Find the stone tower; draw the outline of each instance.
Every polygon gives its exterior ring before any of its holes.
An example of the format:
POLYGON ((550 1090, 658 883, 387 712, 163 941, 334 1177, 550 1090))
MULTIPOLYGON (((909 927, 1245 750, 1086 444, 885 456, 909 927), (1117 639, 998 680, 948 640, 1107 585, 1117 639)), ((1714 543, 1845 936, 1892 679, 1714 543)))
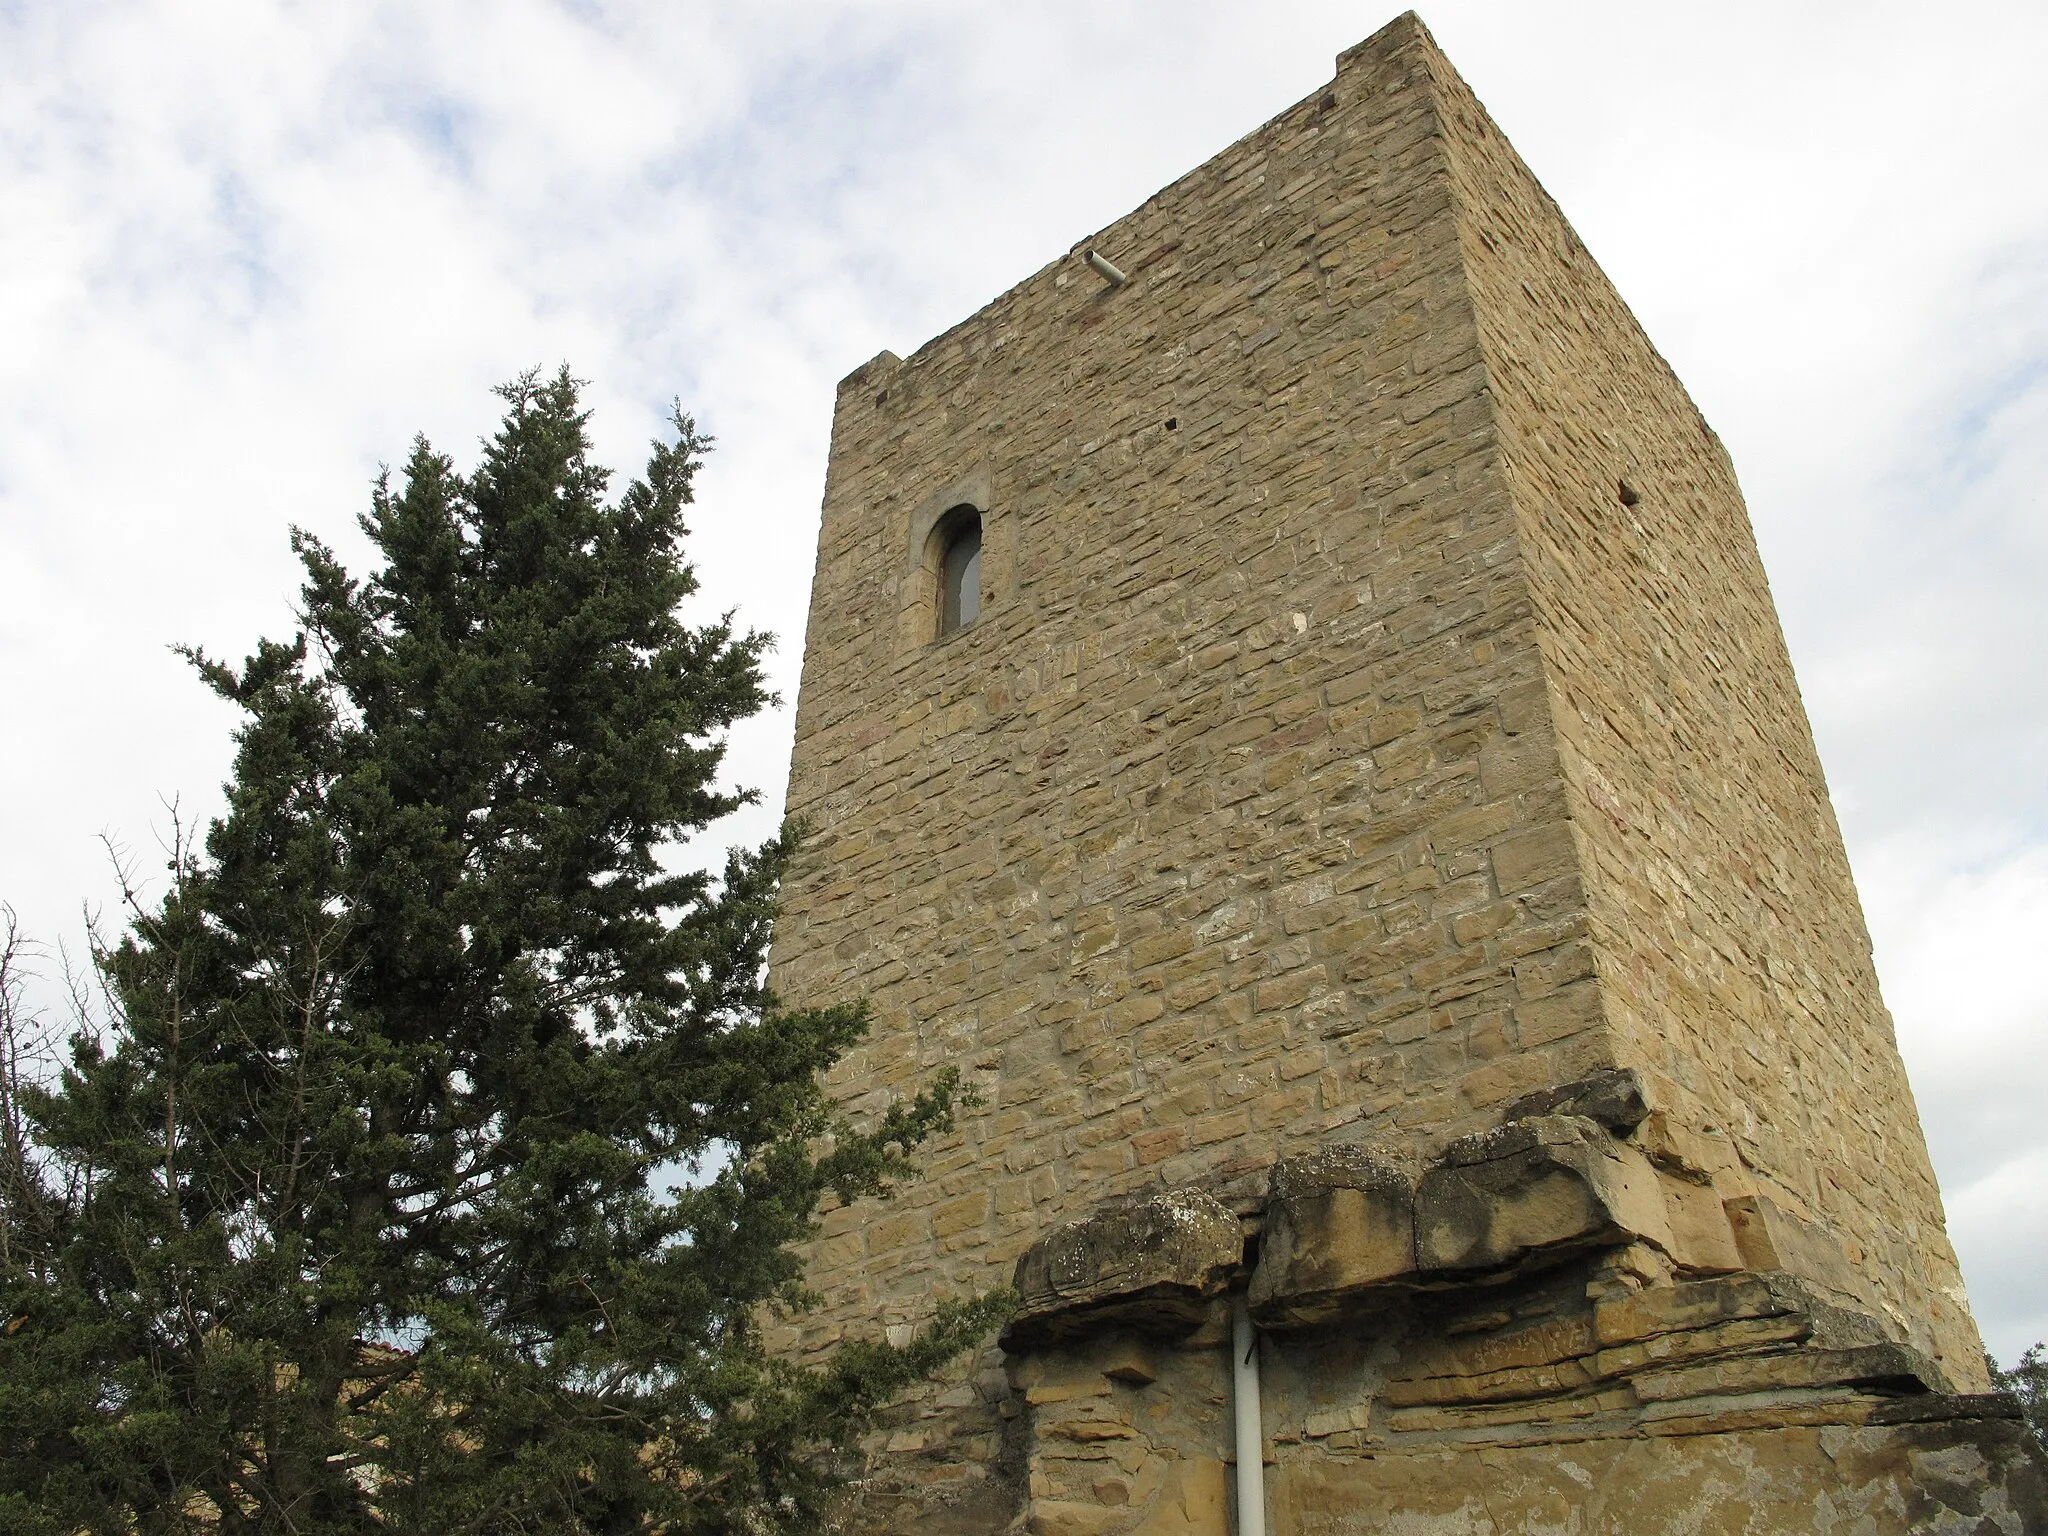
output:
POLYGON ((870 997, 877 1027, 831 1081, 853 1113, 875 1111, 950 1064, 982 1095, 897 1200, 830 1212, 809 1261, 824 1308, 801 1322, 804 1343, 914 1326, 939 1298, 1017 1281, 1024 1304, 1001 1344, 893 1414, 861 1505, 878 1530, 1224 1533, 1254 1468, 1277 1531, 1658 1530, 2037 1529, 2041 1472, 1986 1370, 1811 735, 1728 454, 1562 216, 1412 15, 1342 55, 1332 82, 910 356, 874 358, 840 387, 787 801, 814 829, 778 927, 773 983, 793 1003, 870 997), (1253 1380, 1233 1385, 1232 1309, 1259 1330, 1253 1380), (1253 1395, 1263 1454, 1239 1453, 1231 1414, 1253 1395))

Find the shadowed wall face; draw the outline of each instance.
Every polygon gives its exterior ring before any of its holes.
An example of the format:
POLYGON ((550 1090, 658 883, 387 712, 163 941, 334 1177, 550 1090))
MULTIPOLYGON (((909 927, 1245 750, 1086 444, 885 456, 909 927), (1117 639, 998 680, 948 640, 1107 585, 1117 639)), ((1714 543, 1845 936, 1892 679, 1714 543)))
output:
POLYGON ((1637 1139, 1721 1202, 1749 1200, 1786 1249, 1818 1232, 1831 1286, 1882 1312, 1967 1384, 1983 1371, 1803 713, 1727 459, 1574 237, 1411 17, 1344 56, 1335 81, 1089 241, 1129 277, 1111 287, 1071 252, 904 361, 883 353, 841 386, 806 650, 788 807, 815 829, 778 927, 773 982, 794 1003, 870 996, 878 1024, 831 1084, 855 1112, 881 1108, 940 1065, 957 1065, 984 1097, 896 1202, 832 1212, 812 1256, 812 1341, 912 1323, 938 1294, 1001 1283, 1035 1238, 1106 1197, 1166 1184, 1226 1189, 1287 1154, 1342 1140, 1425 1161, 1529 1092, 1617 1065, 1641 1067, 1659 1102, 1637 1139), (980 514, 979 614, 947 627, 943 523, 964 507, 980 514))
POLYGON ((1510 487, 1588 902, 1603 1007, 1624 1060, 1647 1070, 1677 1124, 1708 1133, 1736 1155, 1722 1194, 1766 1198, 1824 1230, 1853 1270, 1854 1294, 1929 1352, 1961 1384, 1988 1386, 1919 1120, 1875 973, 1867 927, 1734 471, 1721 444, 1558 210, 1439 52, 1428 51, 1506 480, 1510 487))

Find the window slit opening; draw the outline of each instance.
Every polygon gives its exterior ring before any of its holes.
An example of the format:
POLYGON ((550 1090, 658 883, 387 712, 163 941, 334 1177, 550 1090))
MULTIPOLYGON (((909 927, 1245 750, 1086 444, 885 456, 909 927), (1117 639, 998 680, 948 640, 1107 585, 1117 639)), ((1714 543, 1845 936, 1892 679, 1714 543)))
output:
POLYGON ((942 531, 942 551, 939 570, 939 613, 938 636, 944 637, 977 621, 981 605, 981 561, 982 521, 980 512, 964 505, 949 513, 942 531))

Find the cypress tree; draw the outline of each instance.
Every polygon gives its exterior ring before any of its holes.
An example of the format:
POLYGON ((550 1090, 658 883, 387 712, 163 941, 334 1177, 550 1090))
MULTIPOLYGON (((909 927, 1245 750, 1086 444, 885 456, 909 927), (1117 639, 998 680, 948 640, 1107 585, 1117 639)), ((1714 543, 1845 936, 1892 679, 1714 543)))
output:
POLYGON ((179 840, 161 896, 131 894, 124 934, 96 952, 113 1021, 76 1037, 60 1076, 16 1085, 36 1164, 9 1208, 0 1286, 0 1525, 52 1532, 801 1531, 825 1520, 850 1441, 875 1403, 987 1331, 1001 1297, 951 1306, 909 1347, 846 1346, 826 1365, 799 1366, 764 1348, 762 1318, 805 1302, 790 1243, 811 1230, 820 1200, 886 1193, 920 1141, 951 1122, 951 1075, 858 1129, 837 1117, 818 1078, 865 1030, 861 1005, 784 1010, 763 986, 766 945, 795 832, 729 856, 716 879, 682 865, 676 851, 748 798, 718 787, 725 729, 764 707, 763 636, 678 616, 697 584, 681 547, 705 439, 681 411, 641 477, 610 500, 608 472, 592 464, 577 383, 566 372, 507 385, 504 421, 469 475, 419 440, 398 481, 380 480, 362 524, 382 564, 361 580, 311 534, 292 535, 305 572, 300 633, 232 665, 189 652, 204 682, 243 711, 225 810, 196 842, 179 840))

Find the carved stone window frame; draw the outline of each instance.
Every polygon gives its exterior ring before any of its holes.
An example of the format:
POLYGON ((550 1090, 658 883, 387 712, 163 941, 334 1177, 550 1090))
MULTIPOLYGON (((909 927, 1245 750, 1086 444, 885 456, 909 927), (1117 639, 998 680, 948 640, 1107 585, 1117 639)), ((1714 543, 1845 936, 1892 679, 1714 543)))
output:
POLYGON ((920 502, 909 518, 899 612, 899 654, 951 642, 984 626, 1000 597, 992 553, 992 536, 996 523, 989 471, 984 467, 968 472, 920 502), (980 611, 976 620, 947 633, 940 634, 941 566, 947 542, 949 516, 964 506, 979 514, 981 525, 980 611))

